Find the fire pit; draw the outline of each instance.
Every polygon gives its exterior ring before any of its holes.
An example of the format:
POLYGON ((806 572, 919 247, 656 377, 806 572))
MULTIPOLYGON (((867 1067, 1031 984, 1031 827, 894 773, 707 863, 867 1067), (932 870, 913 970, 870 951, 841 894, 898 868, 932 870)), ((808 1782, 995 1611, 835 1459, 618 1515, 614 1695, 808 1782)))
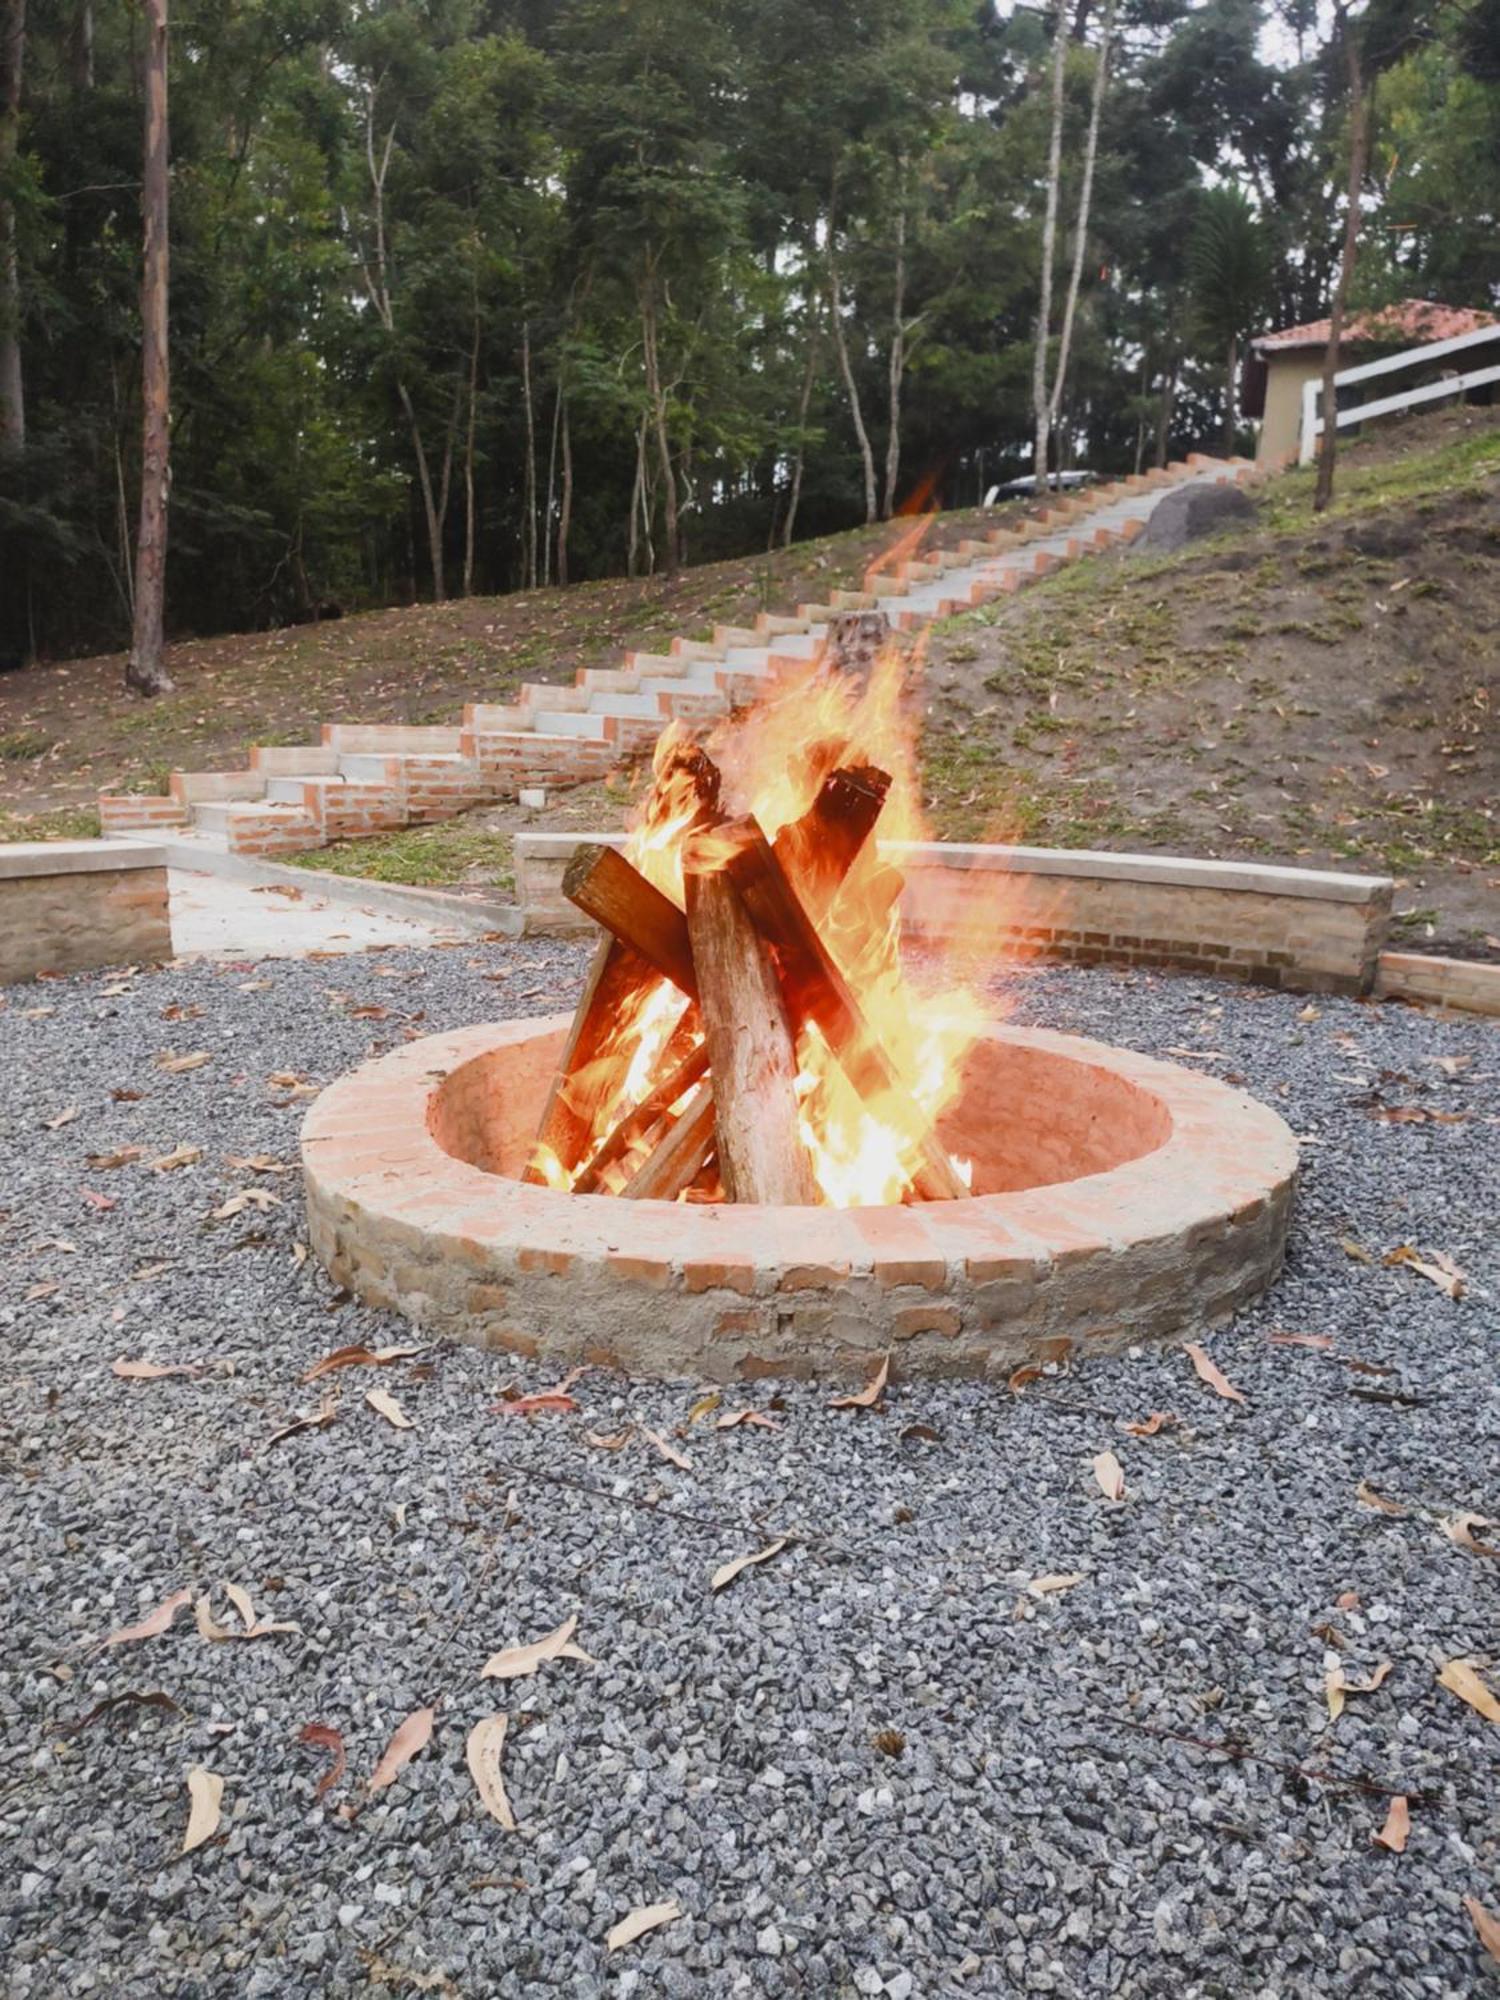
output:
POLYGON ((974 1373, 1080 1343, 1118 1342, 1212 1323, 1270 1280, 1281 1259, 1296 1147, 1280 1119, 1212 1079, 1085 1041, 1004 1026, 987 986, 995 967, 977 936, 913 977, 900 949, 900 872, 881 859, 872 831, 918 832, 907 663, 888 654, 864 682, 816 666, 703 745, 669 730, 627 851, 581 850, 564 890, 603 932, 576 1014, 437 1036, 371 1064, 324 1093, 303 1131, 312 1242, 341 1283, 432 1328, 516 1350, 661 1374, 855 1373, 897 1344, 907 1371, 974 1373))
POLYGON ((955 1201, 845 1209, 685 1203, 572 1194, 519 1180, 569 1026, 559 1017, 475 1026, 415 1042, 330 1086, 309 1113, 303 1136, 311 1242, 334 1278, 371 1303, 394 1308, 430 1331, 564 1363, 589 1361, 643 1374, 733 1379, 780 1373, 854 1380, 888 1349, 904 1374, 1005 1374, 1024 1360, 1200 1330, 1224 1318, 1273 1280, 1281 1263, 1297 1149, 1283 1122, 1240 1092, 1182 1067, 1053 1032, 990 1025, 970 1051, 962 1100, 939 1125, 946 1144, 971 1154, 977 1194, 955 1201))

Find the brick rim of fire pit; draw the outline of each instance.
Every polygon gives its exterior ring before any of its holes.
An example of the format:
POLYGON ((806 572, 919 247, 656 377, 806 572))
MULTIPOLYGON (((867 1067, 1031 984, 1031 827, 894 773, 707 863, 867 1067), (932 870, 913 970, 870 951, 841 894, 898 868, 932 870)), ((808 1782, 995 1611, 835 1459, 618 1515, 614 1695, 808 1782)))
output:
MULTIPOLYGON (((454 1108, 443 1087, 464 1071, 493 1103, 509 1064, 529 1067, 511 1123, 527 1131, 566 1016, 477 1025, 424 1039, 364 1065, 325 1090, 308 1113, 301 1136, 311 1244, 334 1278, 369 1303, 394 1309, 431 1332, 565 1364, 589 1361, 643 1375, 746 1379, 778 1374, 857 1379, 888 1349, 904 1375, 1005 1375, 1025 1359, 1190 1333, 1220 1322, 1273 1281, 1281 1266, 1297 1164, 1297 1144, 1282 1119, 1243 1092, 1175 1064, 1053 1031, 992 1024, 983 1037, 997 1059, 1083 1066, 1102 1099, 1145 1093, 1161 1137, 1105 1172, 953 1202, 849 1210, 676 1204, 557 1193, 485 1169, 446 1150, 435 1127, 453 1144, 454 1108)), ((1054 1071, 1060 1086, 1095 1089, 1076 1069, 1054 1071)))

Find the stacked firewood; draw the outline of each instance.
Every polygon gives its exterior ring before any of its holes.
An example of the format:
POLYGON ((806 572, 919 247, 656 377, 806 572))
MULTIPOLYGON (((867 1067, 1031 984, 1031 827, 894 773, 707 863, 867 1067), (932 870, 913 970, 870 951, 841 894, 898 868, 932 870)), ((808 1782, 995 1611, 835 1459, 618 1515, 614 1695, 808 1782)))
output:
POLYGON ((876 825, 891 782, 885 772, 854 761, 829 767, 810 808, 768 842, 755 817, 729 818, 719 810, 720 773, 700 749, 684 765, 698 804, 682 850, 685 908, 680 908, 615 849, 589 844, 575 853, 564 878, 564 894, 604 930, 546 1105, 527 1179, 560 1181, 579 1194, 612 1188, 627 1197, 810 1205, 821 1198, 799 1127, 798 1046, 804 1035, 819 1035, 856 1091, 916 1140, 912 1194, 919 1199, 962 1198, 968 1189, 871 1026, 822 933, 841 886, 876 825), (619 1095, 619 1066, 609 1058, 644 993, 665 979, 688 1003, 665 1043, 649 1088, 604 1131, 598 1128, 619 1095))

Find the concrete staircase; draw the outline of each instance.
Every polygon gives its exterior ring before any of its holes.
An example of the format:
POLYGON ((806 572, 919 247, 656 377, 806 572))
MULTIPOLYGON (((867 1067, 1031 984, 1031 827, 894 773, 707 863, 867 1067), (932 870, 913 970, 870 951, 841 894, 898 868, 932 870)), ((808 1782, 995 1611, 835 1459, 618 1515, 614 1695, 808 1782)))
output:
POLYGON ((166 796, 101 794, 98 808, 105 835, 175 835, 202 849, 266 858, 411 824, 446 819, 477 805, 514 799, 523 787, 559 787, 595 780, 651 747, 669 720, 704 724, 752 702, 787 668, 817 657, 836 614, 864 609, 883 611, 897 629, 911 631, 1011 592, 1058 565, 1139 535, 1163 490, 1185 483, 1243 481, 1255 472, 1248 460, 1221 461, 1197 454, 1182 463, 1060 499, 1017 526, 904 560, 870 575, 863 591, 832 590, 827 603, 801 605, 795 617, 761 614, 753 628, 717 627, 711 642, 675 639, 668 654, 627 653, 623 669, 580 669, 572 687, 523 682, 513 704, 468 703, 460 727, 325 723, 315 745, 251 747, 247 768, 228 772, 173 772, 166 796))

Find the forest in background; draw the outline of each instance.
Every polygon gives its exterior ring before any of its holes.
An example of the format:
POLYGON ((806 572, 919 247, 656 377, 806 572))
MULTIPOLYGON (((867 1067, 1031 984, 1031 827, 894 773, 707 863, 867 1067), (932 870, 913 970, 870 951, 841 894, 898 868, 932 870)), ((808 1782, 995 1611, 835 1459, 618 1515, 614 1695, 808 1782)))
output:
MULTIPOLYGON (((359 607, 650 570, 762 548, 918 505, 974 503, 990 483, 1031 469, 1042 402, 1056 464, 1122 471, 1235 437, 1234 370, 1251 333, 1324 315, 1341 257, 1355 107, 1364 115, 1354 302, 1418 295, 1480 307, 1500 302, 1500 0, 1374 0, 1362 18, 1300 0, 1055 0, 1009 11, 953 0, 187 0, 170 34, 171 492, 166 622, 174 634, 258 628, 359 607)), ((0 660, 119 648, 131 630, 141 469, 142 124, 147 15, 134 0, 0 0, 0 660)))

